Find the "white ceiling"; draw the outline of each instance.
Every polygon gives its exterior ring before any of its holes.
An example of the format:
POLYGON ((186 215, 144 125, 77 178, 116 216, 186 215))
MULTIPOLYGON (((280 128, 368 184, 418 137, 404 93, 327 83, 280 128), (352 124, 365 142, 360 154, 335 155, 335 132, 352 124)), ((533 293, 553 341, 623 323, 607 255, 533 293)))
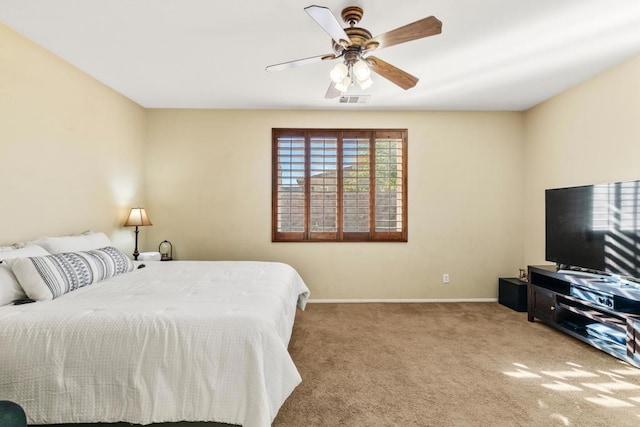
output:
POLYGON ((640 53, 640 0, 317 0, 245 0, 241 1, 181 0, 0 0, 0 21, 146 108, 354 109, 431 110, 523 110, 640 53), (342 8, 354 5, 364 8, 364 16, 360 24, 375 36, 432 14, 443 22, 442 34, 375 51, 378 57, 420 78, 418 85, 407 92, 374 74, 374 85, 362 93, 371 94, 369 105, 347 105, 323 98, 329 83, 328 73, 336 61, 328 61, 273 73, 264 71, 268 65, 332 52, 330 38, 302 9, 312 3, 329 7, 339 19, 342 8))

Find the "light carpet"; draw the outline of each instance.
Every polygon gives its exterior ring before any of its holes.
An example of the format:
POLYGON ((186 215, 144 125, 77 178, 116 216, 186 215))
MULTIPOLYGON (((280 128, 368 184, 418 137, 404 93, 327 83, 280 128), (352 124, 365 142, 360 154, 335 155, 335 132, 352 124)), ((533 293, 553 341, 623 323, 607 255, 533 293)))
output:
POLYGON ((421 304, 308 304, 306 312, 298 312, 290 345, 290 352, 303 378, 303 382, 283 405, 274 423, 276 427, 311 426, 640 426, 640 371, 592 347, 539 322, 529 323, 525 313, 519 313, 496 303, 425 303, 421 304))

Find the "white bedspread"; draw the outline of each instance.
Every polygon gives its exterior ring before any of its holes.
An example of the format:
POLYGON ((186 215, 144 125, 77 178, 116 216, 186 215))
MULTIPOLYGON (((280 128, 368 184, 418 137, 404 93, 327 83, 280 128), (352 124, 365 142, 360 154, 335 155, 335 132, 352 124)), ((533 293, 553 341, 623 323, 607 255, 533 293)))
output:
POLYGON ((24 407, 30 423, 130 422, 142 424, 177 421, 215 421, 252 426, 269 426, 284 401, 302 380, 287 350, 297 306, 303 309, 310 292, 293 267, 281 263, 172 261, 168 262, 146 262, 146 267, 70 293, 51 301, 0 307, 0 400, 14 400, 24 407))

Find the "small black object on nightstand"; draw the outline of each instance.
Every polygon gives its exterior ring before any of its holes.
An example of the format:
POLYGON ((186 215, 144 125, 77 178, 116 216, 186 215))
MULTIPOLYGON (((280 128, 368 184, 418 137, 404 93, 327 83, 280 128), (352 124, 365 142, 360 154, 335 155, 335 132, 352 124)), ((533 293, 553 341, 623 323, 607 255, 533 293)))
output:
POLYGON ((499 296, 498 301, 499 303, 519 312, 527 312, 527 283, 517 278, 499 278, 499 296))

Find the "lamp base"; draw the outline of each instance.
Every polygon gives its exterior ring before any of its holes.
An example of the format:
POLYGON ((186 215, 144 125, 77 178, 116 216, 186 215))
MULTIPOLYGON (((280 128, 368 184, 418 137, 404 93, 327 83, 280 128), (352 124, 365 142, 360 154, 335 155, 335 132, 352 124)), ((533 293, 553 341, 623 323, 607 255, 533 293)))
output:
POLYGON ((135 246, 133 254, 134 260, 138 260, 139 253, 138 250, 138 235, 139 231, 138 226, 135 226, 135 246))

